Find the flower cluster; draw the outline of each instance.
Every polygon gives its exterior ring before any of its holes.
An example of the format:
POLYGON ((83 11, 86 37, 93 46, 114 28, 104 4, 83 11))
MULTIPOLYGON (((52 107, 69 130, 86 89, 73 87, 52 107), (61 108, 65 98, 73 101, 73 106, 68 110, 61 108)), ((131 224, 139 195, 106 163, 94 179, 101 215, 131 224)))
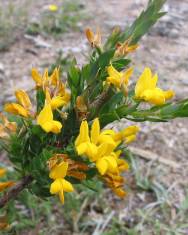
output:
POLYGON ((139 129, 137 126, 131 126, 119 132, 116 132, 112 130, 108 130, 100 131, 100 123, 97 117, 93 122, 89 136, 89 130, 87 121, 82 121, 80 128, 80 133, 76 139, 75 144, 76 149, 79 156, 85 156, 89 158, 90 162, 94 163, 99 172, 101 176, 103 176, 105 180, 108 184, 117 194, 122 196, 126 193, 121 188, 123 179, 120 175, 121 172, 128 170, 129 166, 126 160, 120 158, 121 150, 117 150, 123 143, 127 144, 135 140, 136 135, 139 129))
MULTIPOLYGON (((132 125, 120 131, 107 128, 107 125, 122 118, 135 122, 144 121, 165 121, 177 117, 185 117, 187 105, 186 100, 175 104, 168 101, 174 96, 173 90, 163 90, 157 86, 158 78, 157 74, 153 75, 151 69, 147 67, 136 81, 134 87, 129 85, 130 80, 134 81, 134 68, 129 65, 131 61, 127 56, 138 48, 137 40, 131 35, 126 36, 115 30, 104 45, 100 30, 95 34, 88 28, 85 33, 92 50, 89 62, 81 68, 77 65, 75 60, 72 61, 66 78, 62 79, 59 66, 50 72, 46 69, 42 75, 37 69, 33 68, 31 73, 35 86, 36 99, 31 99, 25 91, 19 90, 15 91, 16 102, 5 104, 4 111, 9 113, 12 121, 0 113, 0 138, 2 145, 8 151, 10 159, 21 176, 30 175, 33 180, 29 187, 31 192, 43 198, 53 195, 59 195, 60 200, 64 204, 64 193, 74 191, 77 183, 86 185, 87 180, 95 186, 97 180, 102 181, 117 195, 122 198, 126 195, 123 173, 129 170, 128 145, 135 140, 139 129, 138 125, 132 125), (139 105, 144 102, 150 105, 139 105), (63 80, 67 81, 66 86, 63 80)), ((12 185, 12 182, 1 182, 0 191, 12 185)), ((0 168, 0 177, 6 173, 0 168)), ((51 10, 57 11, 52 5, 51 10)))

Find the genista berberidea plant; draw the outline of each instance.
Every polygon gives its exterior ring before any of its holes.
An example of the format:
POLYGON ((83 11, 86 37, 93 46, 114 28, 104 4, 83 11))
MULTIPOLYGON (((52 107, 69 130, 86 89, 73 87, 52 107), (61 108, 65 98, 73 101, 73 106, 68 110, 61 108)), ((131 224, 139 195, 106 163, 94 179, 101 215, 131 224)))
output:
MULTIPOLYGON (((86 186, 88 181, 91 189, 98 180, 102 182, 118 196, 122 198, 126 195, 123 173, 129 170, 130 166, 127 160, 128 145, 135 141, 139 128, 136 123, 145 121, 156 122, 165 122, 178 117, 188 117, 188 99, 175 102, 171 101, 176 94, 171 90, 164 90, 157 85, 158 75, 147 66, 136 80, 136 84, 132 89, 129 85, 129 80, 135 79, 134 70, 128 54, 136 52, 141 38, 159 18, 166 13, 160 11, 166 0, 150 0, 147 7, 129 28, 124 31, 115 28, 105 43, 98 28, 95 34, 88 28, 85 33, 91 48, 88 62, 81 69, 77 64, 75 58, 71 63, 67 76, 61 79, 58 67, 50 74, 47 68, 41 75, 35 67, 31 72, 31 76, 35 83, 35 89, 36 99, 31 101, 27 93, 23 90, 16 90, 15 95, 16 99, 15 103, 6 103, 0 117, 0 138, 1 146, 7 151, 8 156, 20 178, 19 182, 5 181, 0 182, 0 207, 3 207, 22 190, 26 188, 33 194, 41 198, 46 198, 57 194, 64 204, 64 194, 72 192, 78 183, 86 186), (118 132, 108 128, 107 125, 122 118, 133 121, 135 125, 129 126, 118 132), (149 104, 144 106, 143 102, 149 104), (4 194, 2 190, 7 190, 4 194)), ((6 170, 1 167, 0 172, 1 177, 5 176, 6 170)))

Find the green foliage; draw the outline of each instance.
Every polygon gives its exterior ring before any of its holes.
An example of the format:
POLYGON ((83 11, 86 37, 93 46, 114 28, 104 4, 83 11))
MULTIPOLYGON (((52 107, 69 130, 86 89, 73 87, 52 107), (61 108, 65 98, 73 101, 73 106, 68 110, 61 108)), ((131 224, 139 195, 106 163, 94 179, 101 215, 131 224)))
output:
POLYGON ((149 30, 165 13, 166 12, 159 12, 166 1, 167 0, 150 0, 148 4, 147 9, 141 13, 139 17, 133 22, 131 26, 128 27, 125 31, 121 32, 117 30, 109 37, 105 46, 108 48, 115 47, 116 43, 120 41, 121 42, 123 42, 129 38, 131 38, 131 44, 136 44, 141 38, 141 37, 145 35, 149 30))
MULTIPOLYGON (((5 146, 9 154, 9 159, 14 165, 19 174, 20 178, 28 174, 33 177, 33 181, 29 189, 31 193, 41 198, 45 198, 50 196, 49 189, 52 182, 49 176, 48 160, 56 154, 68 154, 70 160, 80 163, 85 163, 89 169, 84 171, 86 179, 81 180, 66 174, 66 178, 79 187, 79 183, 83 187, 97 192, 101 179, 96 177, 98 173, 95 165, 83 156, 83 160, 75 150, 75 140, 79 133, 80 124, 82 120, 87 119, 90 126, 94 118, 99 117, 101 128, 112 122, 123 118, 137 122, 149 121, 152 122, 164 122, 171 119, 179 117, 188 117, 188 99, 181 101, 158 106, 143 106, 143 100, 136 99, 133 89, 126 86, 123 70, 127 69, 131 62, 126 55, 122 58, 117 56, 115 47, 118 42, 122 42, 131 37, 131 44, 136 43, 163 14, 160 10, 165 1, 163 0, 156 0, 150 1, 147 8, 126 31, 121 33, 117 31, 112 33, 104 47, 93 47, 88 61, 81 69, 77 64, 76 60, 69 61, 60 54, 56 63, 52 65, 49 77, 45 77, 45 81, 41 81, 42 85, 36 89, 36 113, 30 115, 29 118, 22 118, 18 121, 19 127, 17 133, 11 136, 9 144, 5 146), (71 95, 70 102, 56 108, 52 107, 52 101, 54 97, 64 99, 63 91, 59 92, 60 87, 59 84, 64 85, 60 79, 52 80, 52 68, 61 65, 60 74, 65 71, 68 85, 71 95), (58 132, 53 130, 51 134, 43 127, 37 125, 37 115, 44 109, 46 102, 51 112, 44 114, 50 117, 50 120, 45 121, 45 125, 57 123, 64 127, 58 132), (110 76, 107 68, 111 65, 115 68, 117 77, 122 75, 121 82, 121 86, 114 86, 108 82, 107 77, 110 76), (78 100, 79 97, 83 98, 83 103, 79 107, 78 100), (49 97, 45 97, 46 93, 50 89, 49 97)), ((59 33, 63 31, 63 26, 62 21, 68 22, 64 17, 72 11, 77 11, 77 8, 73 8, 74 4, 65 6, 59 13, 53 12, 53 23, 57 24, 44 29, 48 32, 59 33)), ((157 198, 161 198, 164 193, 164 188, 152 182, 147 178, 141 178, 138 171, 136 174, 137 186, 141 189, 155 193, 157 198)), ((134 230, 127 230, 127 233, 134 234, 134 230)), ((50 19, 51 15, 47 15, 50 19)))

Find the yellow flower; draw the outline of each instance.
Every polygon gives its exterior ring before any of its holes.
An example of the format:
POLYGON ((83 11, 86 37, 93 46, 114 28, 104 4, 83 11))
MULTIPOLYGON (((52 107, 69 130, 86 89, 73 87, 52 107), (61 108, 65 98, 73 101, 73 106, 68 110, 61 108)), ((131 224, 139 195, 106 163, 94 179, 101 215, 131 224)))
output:
MULTIPOLYGON (((10 187, 15 184, 14 183, 13 181, 8 181, 6 182, 0 182, 0 192, 1 192, 8 188, 9 187, 10 187)), ((0 177, 2 177, 6 174, 7 170, 3 168, 0 168, 0 177)))
POLYGON ((91 45, 91 47, 100 47, 101 45, 101 33, 99 28, 98 27, 97 32, 95 35, 93 32, 90 28, 88 28, 85 30, 85 34, 88 40, 91 45))
POLYGON ((111 155, 105 155, 101 157, 99 157, 99 158, 96 162, 96 166, 101 175, 103 175, 108 171, 116 171, 118 166, 117 163, 116 159, 115 159, 113 154, 111 155))
POLYGON ((97 168, 100 174, 104 175, 108 172, 118 172, 124 169, 124 170, 128 168, 128 163, 118 158, 120 153, 114 151, 119 144, 124 140, 126 144, 135 138, 137 133, 139 129, 137 126, 131 126, 118 133, 112 130, 108 130, 100 131, 100 123, 97 117, 92 124, 90 133, 89 135, 89 130, 87 121, 82 121, 80 128, 80 132, 75 142, 75 145, 78 155, 86 155, 91 162, 95 162, 97 168))
POLYGON ((70 192, 74 191, 72 184, 63 178, 66 176, 68 168, 68 163, 66 162, 61 162, 60 164, 56 165, 52 168, 50 172, 49 177, 55 181, 51 184, 50 191, 51 194, 59 194, 59 197, 62 203, 64 203, 64 192, 70 192))
POLYGON ((48 9, 53 12, 57 11, 58 9, 57 5, 53 4, 49 5, 48 9))
POLYGON ((19 103, 11 103, 5 104, 4 109, 6 112, 11 113, 16 115, 20 115, 24 117, 29 117, 31 114, 31 103, 29 97, 25 91, 21 90, 17 90, 15 93, 16 98, 18 102, 19 103))
POLYGON ((31 73, 32 77, 35 82, 37 87, 41 87, 43 88, 48 85, 49 81, 48 71, 46 68, 43 75, 40 74, 36 68, 32 68, 31 73))
POLYGON ((123 85, 127 86, 130 78, 133 72, 133 68, 132 67, 127 70, 124 72, 118 72, 111 64, 107 69, 108 75, 109 75, 106 80, 109 84, 112 84, 119 89, 120 89, 122 85, 123 85))
POLYGON ((126 145, 127 144, 133 142, 136 138, 136 136, 139 130, 140 130, 138 126, 130 126, 128 127, 123 130, 119 132, 114 134, 113 137, 114 140, 117 141, 121 141, 125 140, 126 145))
POLYGON ((36 84, 36 87, 41 88, 42 88, 45 93, 49 103, 51 103, 51 105, 52 109, 56 109, 60 107, 64 106, 68 104, 70 100, 70 94, 66 91, 65 86, 61 80, 60 82, 59 71, 60 70, 59 68, 55 68, 51 76, 48 75, 48 71, 47 68, 44 72, 43 76, 41 75, 40 74, 37 69, 33 68, 32 71, 32 77, 36 84), (53 95, 51 98, 51 94, 53 94, 53 95))
POLYGON ((151 68, 145 68, 144 72, 142 74, 138 80, 135 89, 135 98, 138 99, 143 100, 152 104, 157 105, 164 105, 167 100, 172 98, 175 95, 173 91, 171 90, 164 91, 161 89, 157 87, 157 85, 158 77, 156 73, 153 77, 151 70, 149 69, 151 68))
POLYGON ((70 94, 68 93, 66 93, 62 96, 55 96, 51 98, 50 93, 48 88, 46 88, 46 98, 47 104, 48 102, 51 106, 52 110, 59 108, 63 106, 67 105, 70 100, 70 94))
POLYGON ((101 155, 101 153, 107 154, 107 152, 109 156, 110 151, 112 151, 116 146, 116 144, 111 137, 107 136, 102 139, 100 139, 100 126, 98 118, 96 118, 93 123, 91 128, 90 137, 89 134, 89 130, 87 121, 82 121, 80 128, 80 133, 75 142, 76 150, 77 148, 78 155, 82 155, 86 154, 89 158, 92 161, 96 161, 101 155))
POLYGON ((117 44, 117 48, 115 52, 115 56, 125 56, 129 53, 134 52, 139 46, 138 44, 130 45, 131 39, 130 37, 128 40, 127 40, 123 43, 119 43, 117 44))
POLYGON ((58 121, 53 120, 53 113, 51 107, 51 105, 49 104, 45 104, 44 108, 42 109, 37 118, 37 124, 40 125, 43 130, 48 133, 51 132, 55 133, 56 134, 60 133, 62 126, 62 124, 58 121))

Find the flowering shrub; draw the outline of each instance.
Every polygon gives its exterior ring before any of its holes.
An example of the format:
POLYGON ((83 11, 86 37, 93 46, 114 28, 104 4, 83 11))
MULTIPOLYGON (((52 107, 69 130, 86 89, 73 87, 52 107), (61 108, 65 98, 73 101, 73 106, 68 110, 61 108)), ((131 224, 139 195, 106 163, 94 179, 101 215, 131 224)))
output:
MULTIPOLYGON (((74 59, 71 64, 66 78, 68 82, 64 83, 60 76, 60 68, 56 68, 50 74, 46 68, 42 75, 34 67, 31 74, 35 84, 36 99, 30 99, 28 94, 22 90, 17 90, 15 94, 17 102, 5 104, 4 112, 11 115, 0 114, 0 136, 1 144, 7 152, 10 160, 23 180, 13 186, 13 190, 4 195, 0 200, 0 207, 4 206, 8 201, 25 187, 32 193, 42 198, 58 194, 62 203, 64 203, 64 193, 73 191, 76 184, 84 184, 90 180, 90 186, 95 184, 98 180, 104 182, 118 196, 123 198, 126 194, 124 187, 124 178, 122 173, 129 170, 129 164, 126 158, 128 145, 135 140, 139 129, 137 125, 128 126, 119 132, 106 128, 107 125, 122 118, 136 122, 150 121, 155 122, 164 122, 177 117, 188 117, 188 100, 170 102, 175 95, 172 90, 163 90, 157 86, 158 76, 152 72, 147 66, 137 79, 135 87, 129 86, 129 80, 133 78, 134 70, 127 55, 136 51, 138 47, 138 41, 163 14, 160 10, 165 1, 161 0, 150 1, 147 8, 125 32, 116 28, 103 44, 99 28, 96 34, 87 28, 85 33, 92 50, 87 64, 80 69, 74 59), (143 102, 150 105, 143 106, 143 102)), ((0 192, 13 185, 13 182, 0 183, 0 192)), ((5 170, 0 168, 0 176, 4 175, 5 170)))

